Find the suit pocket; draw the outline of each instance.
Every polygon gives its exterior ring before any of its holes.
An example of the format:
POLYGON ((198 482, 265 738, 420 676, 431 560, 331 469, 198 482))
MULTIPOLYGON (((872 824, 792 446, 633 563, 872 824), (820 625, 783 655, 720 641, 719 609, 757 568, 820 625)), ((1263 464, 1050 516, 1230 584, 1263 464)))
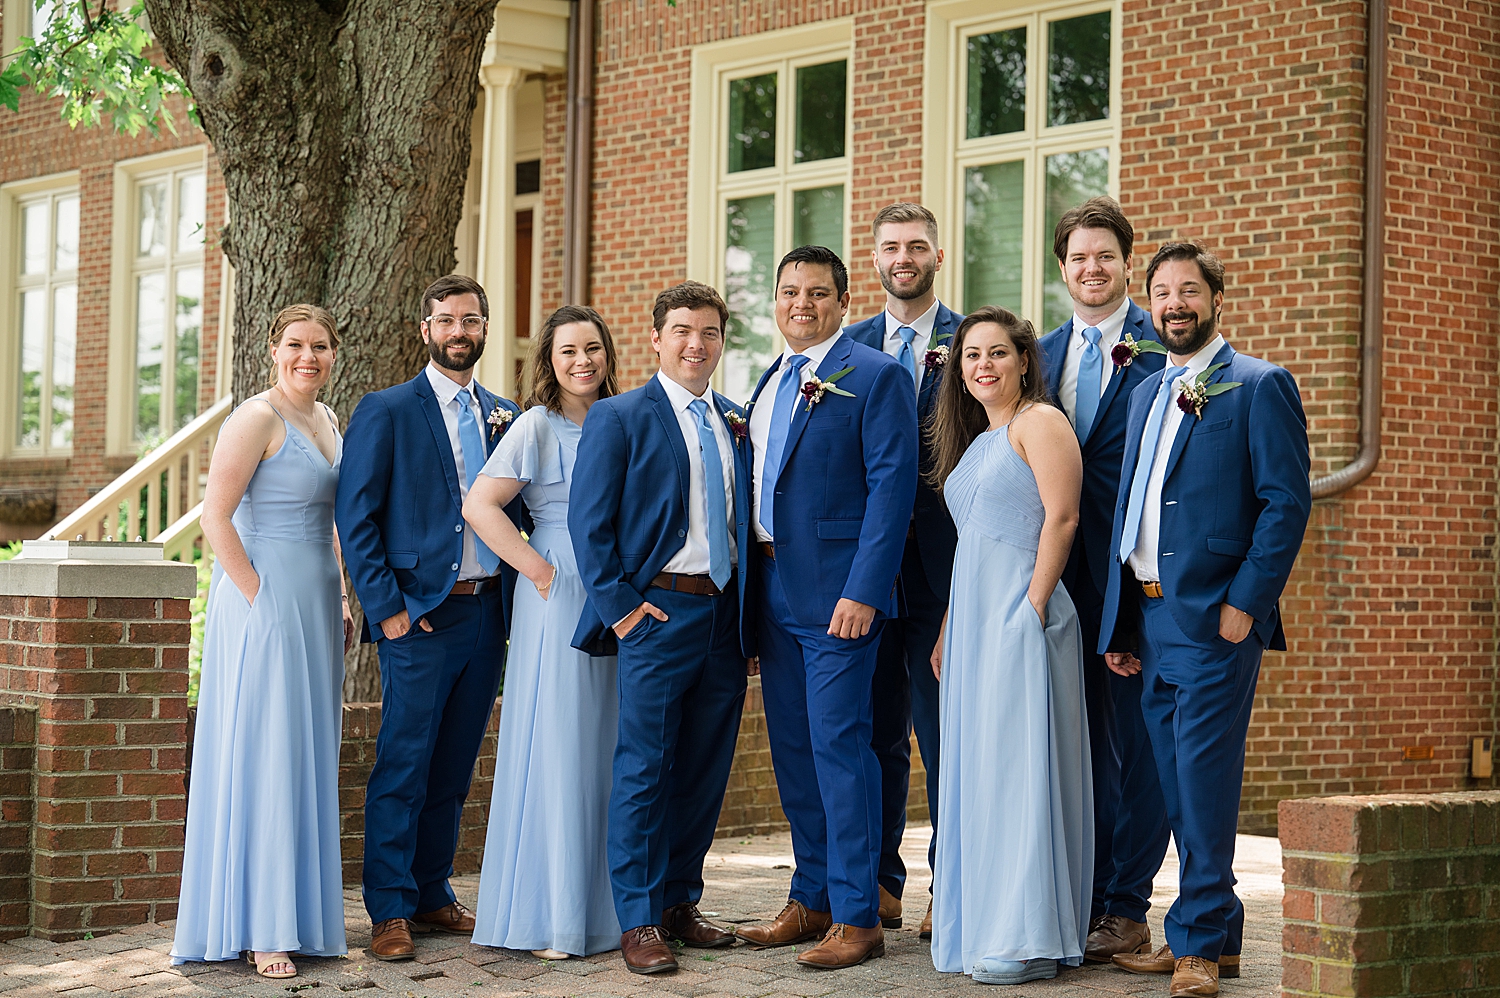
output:
POLYGON ((810 419, 805 432, 833 431, 839 429, 844 429, 849 426, 851 417, 847 414, 841 415, 827 414, 820 416, 814 414, 810 419))
POLYGON ((816 521, 816 534, 819 539, 830 540, 858 540, 863 523, 863 519, 823 519, 816 521))
POLYGON ((418 552, 387 550, 387 565, 394 569, 415 569, 418 563, 418 552))
POLYGON ((1216 432, 1228 429, 1233 423, 1233 419, 1226 419, 1210 423, 1201 424, 1195 429, 1195 433, 1199 435, 1216 432))
POLYGON ((1232 557, 1243 558, 1247 555, 1251 545, 1251 540, 1238 538, 1207 536, 1206 543, 1209 551, 1213 553, 1232 557))

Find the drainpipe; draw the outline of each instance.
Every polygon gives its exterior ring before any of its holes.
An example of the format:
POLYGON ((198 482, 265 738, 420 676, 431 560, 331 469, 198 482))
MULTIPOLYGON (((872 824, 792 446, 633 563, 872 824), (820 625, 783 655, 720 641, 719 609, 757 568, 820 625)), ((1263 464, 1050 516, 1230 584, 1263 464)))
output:
POLYGON ((1365 480, 1377 466, 1381 451, 1382 369, 1384 251, 1385 154, 1387 114, 1387 83, 1386 64, 1388 19, 1386 0, 1369 0, 1367 16, 1365 179, 1361 355, 1360 448, 1353 461, 1340 470, 1311 481, 1313 499, 1330 498, 1365 480))
POLYGON ((594 9, 592 0, 574 0, 569 20, 565 162, 564 167, 564 218, 562 296, 563 304, 588 304, 589 294, 594 52, 594 9))

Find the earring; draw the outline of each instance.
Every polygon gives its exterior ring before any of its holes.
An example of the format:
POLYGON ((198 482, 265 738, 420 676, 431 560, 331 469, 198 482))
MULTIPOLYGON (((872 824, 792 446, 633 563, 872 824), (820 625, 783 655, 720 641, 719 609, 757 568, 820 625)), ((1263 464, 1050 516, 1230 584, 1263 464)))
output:
POLYGON ((1028 383, 1026 374, 1023 372, 1021 379, 1021 386, 1024 391, 1027 387, 1028 383))

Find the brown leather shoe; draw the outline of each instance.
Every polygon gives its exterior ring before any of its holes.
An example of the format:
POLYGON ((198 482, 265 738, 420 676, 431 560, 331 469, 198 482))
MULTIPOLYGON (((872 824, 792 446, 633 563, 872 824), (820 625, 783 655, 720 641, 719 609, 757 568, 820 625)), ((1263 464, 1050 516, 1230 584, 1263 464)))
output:
POLYGON ((902 901, 893 895, 883 886, 878 887, 879 896, 878 915, 883 928, 898 929, 902 926, 902 901))
POLYGON ((718 948, 732 945, 736 939, 734 933, 711 923, 704 918, 695 904, 685 903, 664 909, 662 916, 662 923, 668 938, 694 948, 718 948))
POLYGON ((455 901, 449 905, 432 912, 418 914, 413 917, 411 929, 423 933, 437 931, 473 936, 475 928, 475 919, 472 913, 455 901))
POLYGON ((396 961, 412 959, 415 953, 415 948, 412 939, 409 924, 405 918, 396 918, 383 921, 373 926, 371 943, 367 950, 368 954, 382 961, 396 961))
POLYGON ((1108 963, 1116 953, 1145 954, 1151 951, 1151 938, 1149 926, 1144 922, 1137 922, 1115 914, 1105 914, 1093 920, 1086 941, 1084 955, 1085 961, 1108 963))
POLYGON ((738 937, 754 945, 765 948, 783 946, 822 936, 832 927, 831 913, 811 911, 799 901, 791 900, 777 917, 768 924, 740 927, 734 931, 738 937))
POLYGON ((926 913, 919 930, 919 938, 924 940, 931 939, 932 935, 932 909, 933 903, 930 897, 926 913))
POLYGON ((1219 967, 1216 962, 1197 956, 1187 956, 1178 959, 1175 964, 1170 987, 1170 998, 1181 996, 1217 996, 1219 992, 1219 967))
POLYGON ((678 970, 678 963, 664 929, 658 925, 644 925, 625 932, 621 938, 621 949, 628 971, 638 974, 652 974, 678 970))
MULTIPOLYGON (((1116 954, 1112 959, 1115 965, 1133 973, 1144 974, 1170 974, 1175 972, 1176 961, 1169 945, 1164 945, 1153 952, 1142 954, 1132 954, 1126 953, 1116 954)), ((1218 964, 1218 977, 1224 979, 1238 978, 1240 974, 1240 955, 1221 955, 1218 964)))
POLYGON ((856 966, 871 958, 885 956, 883 929, 879 926, 868 928, 862 928, 842 923, 834 923, 820 943, 798 955, 797 962, 803 966, 821 970, 840 969, 856 966))

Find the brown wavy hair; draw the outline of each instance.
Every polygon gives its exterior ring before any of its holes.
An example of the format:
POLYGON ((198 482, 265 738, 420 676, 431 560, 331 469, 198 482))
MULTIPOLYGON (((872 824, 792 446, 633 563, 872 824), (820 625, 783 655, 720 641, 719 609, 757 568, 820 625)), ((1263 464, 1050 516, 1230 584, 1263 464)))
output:
POLYGON ((590 307, 579 305, 564 305, 549 316, 542 326, 531 350, 532 388, 523 404, 523 408, 541 405, 551 411, 561 413, 561 388, 557 379, 551 356, 556 332, 562 325, 581 322, 593 325, 599 333, 605 349, 606 361, 599 391, 599 399, 619 394, 620 389, 616 371, 616 354, 611 332, 601 315, 590 307))
POLYGON ((927 475, 930 483, 939 490, 974 440, 989 428, 989 418, 982 404, 969 393, 962 376, 962 355, 967 334, 980 324, 997 324, 1005 331, 1015 351, 1027 359, 1019 403, 1048 403, 1037 336, 1030 322, 999 306, 983 306, 973 311, 962 320, 949 345, 949 356, 932 419, 926 431, 933 455, 933 464, 927 475))

